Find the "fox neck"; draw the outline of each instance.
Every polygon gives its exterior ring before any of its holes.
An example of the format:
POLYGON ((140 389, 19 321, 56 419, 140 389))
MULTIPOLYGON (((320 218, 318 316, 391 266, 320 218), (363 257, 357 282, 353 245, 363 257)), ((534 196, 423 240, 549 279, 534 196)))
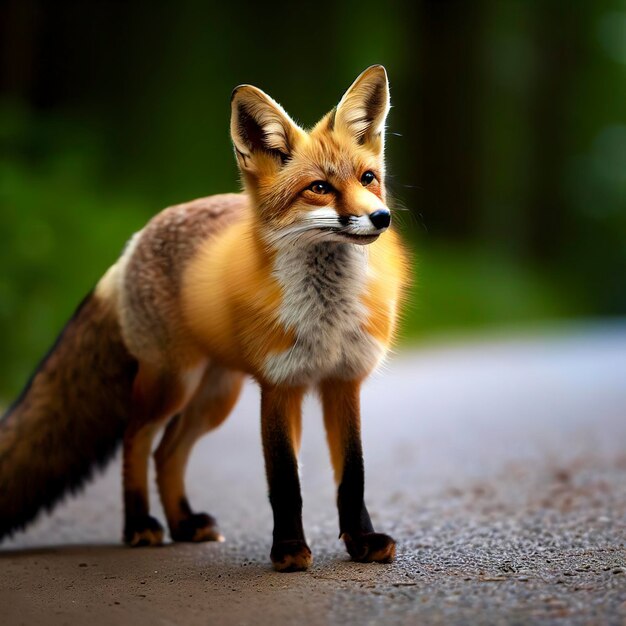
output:
POLYGON ((281 317, 284 324, 296 330, 303 325, 304 317, 318 315, 327 322, 343 307, 353 315, 361 317, 360 295, 364 292, 368 269, 369 247, 348 242, 331 241, 320 239, 320 233, 304 233, 295 237, 276 237, 280 230, 261 220, 257 215, 254 227, 257 251, 265 257, 261 262, 268 267, 281 286, 283 297, 281 317))
POLYGON ((284 246, 276 253, 273 273, 281 287, 283 297, 279 312, 279 318, 284 327, 295 332, 298 349, 268 361, 268 377, 277 381, 308 382, 334 362, 333 368, 338 367, 347 351, 345 343, 357 344, 360 340, 360 330, 367 313, 361 297, 366 285, 368 254, 366 247, 348 243, 326 242, 284 246))
POLYGON ((368 247, 354 244, 320 240, 310 242, 294 243, 278 246, 273 249, 274 272, 285 288, 293 289, 296 285, 305 290, 312 290, 318 298, 324 299, 331 294, 349 293, 362 286, 367 272, 368 262, 368 247))

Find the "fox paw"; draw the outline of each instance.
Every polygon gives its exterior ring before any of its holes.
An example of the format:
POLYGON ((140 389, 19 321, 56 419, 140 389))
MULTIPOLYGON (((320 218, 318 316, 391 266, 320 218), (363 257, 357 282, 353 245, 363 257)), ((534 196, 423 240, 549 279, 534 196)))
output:
POLYGON ((292 572, 306 570, 312 563, 313 559, 311 551, 305 541, 297 540, 275 542, 273 545, 270 556, 275 570, 281 572, 292 572))
POLYGON ((132 547, 159 546, 163 544, 164 533, 163 528, 159 522, 154 518, 150 516, 143 516, 127 522, 124 531, 124 539, 125 543, 132 547))
POLYGON ((372 532, 354 536, 344 533, 343 538, 348 552, 354 561, 363 562, 371 562, 390 563, 395 559, 396 545, 395 540, 386 534, 372 532))
POLYGON ((214 541, 223 542, 224 538, 219 531, 216 520, 211 516, 205 513, 197 513, 178 521, 176 528, 171 528, 170 533, 173 540, 179 542, 193 542, 214 541))

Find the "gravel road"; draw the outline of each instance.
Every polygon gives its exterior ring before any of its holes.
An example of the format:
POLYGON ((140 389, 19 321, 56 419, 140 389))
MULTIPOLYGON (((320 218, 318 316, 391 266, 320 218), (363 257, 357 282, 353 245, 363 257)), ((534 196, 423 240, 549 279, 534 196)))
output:
POLYGON ((398 539, 398 559, 391 565, 349 563, 339 540, 331 473, 317 401, 310 397, 305 405, 302 468, 305 525, 316 562, 308 572, 278 575, 269 566, 271 523, 260 445, 257 389, 248 385, 235 412, 221 429, 205 438, 194 451, 188 479, 192 504, 217 516, 227 540, 223 544, 171 545, 154 549, 129 549, 121 546, 121 494, 119 458, 82 494, 0 547, 0 620, 4 625, 207 624, 229 625, 304 624, 626 624, 626 325, 620 323, 522 337, 426 347, 394 356, 383 371, 368 381, 362 403, 368 503, 376 527, 398 539))

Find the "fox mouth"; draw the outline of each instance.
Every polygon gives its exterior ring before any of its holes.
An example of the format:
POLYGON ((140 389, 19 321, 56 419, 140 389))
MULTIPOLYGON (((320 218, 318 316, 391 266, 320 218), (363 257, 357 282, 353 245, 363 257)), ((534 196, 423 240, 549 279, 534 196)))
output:
POLYGON ((319 231, 326 232, 332 236, 336 236, 338 238, 362 245, 366 245, 372 243, 377 240, 381 233, 381 232, 369 234, 357 234, 334 228, 319 228, 319 231))
POLYGON ((336 234, 343 238, 358 244, 365 245, 373 242, 377 240, 381 233, 372 234, 368 235, 360 235, 339 231, 337 231, 336 234))

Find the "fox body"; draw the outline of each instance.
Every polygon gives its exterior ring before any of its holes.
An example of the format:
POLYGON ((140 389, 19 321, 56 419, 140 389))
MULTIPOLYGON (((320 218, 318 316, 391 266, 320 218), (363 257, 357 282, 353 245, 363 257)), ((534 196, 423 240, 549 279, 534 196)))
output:
POLYGON ((132 546, 162 544, 163 527, 149 515, 147 469, 154 436, 165 425, 165 432, 155 452, 158 487, 172 538, 181 541, 221 540, 216 521, 207 514, 193 512, 185 495, 184 472, 189 454, 197 438, 222 423, 234 406, 246 374, 260 384, 262 437, 274 526, 271 560, 280 572, 307 568, 312 559, 303 531, 297 457, 300 442, 302 398, 309 388, 319 391, 337 485, 340 533, 352 558, 362 561, 391 561, 395 551, 394 539, 374 531, 363 498, 363 466, 360 438, 359 388, 390 348, 406 275, 405 257, 396 232, 388 229, 391 217, 386 202, 383 153, 384 125, 389 106, 387 75, 381 66, 372 66, 355 81, 337 106, 308 133, 295 124, 278 104, 259 89, 245 85, 233 91, 231 133, 245 193, 218 195, 167 208, 131 239, 117 263, 110 268, 76 314, 17 402, 0 423, 0 536, 26 524, 42 506, 50 506, 69 488, 78 487, 93 465, 106 461, 121 438, 124 456, 125 541, 132 546), (46 444, 52 459, 41 459, 38 444, 46 444))

